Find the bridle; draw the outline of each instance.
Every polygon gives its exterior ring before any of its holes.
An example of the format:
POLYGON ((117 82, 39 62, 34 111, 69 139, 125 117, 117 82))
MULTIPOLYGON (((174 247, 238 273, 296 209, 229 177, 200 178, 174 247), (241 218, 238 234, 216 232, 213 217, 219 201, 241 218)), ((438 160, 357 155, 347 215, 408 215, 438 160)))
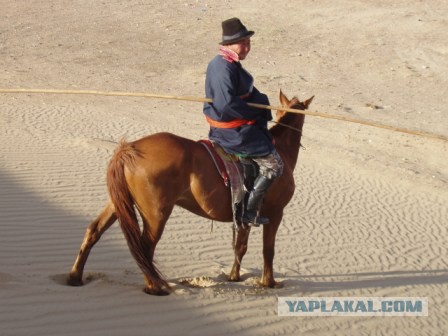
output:
POLYGON ((271 120, 270 122, 283 126, 292 130, 296 131, 301 134, 302 134, 302 129, 297 128, 277 121, 271 120))
MULTIPOLYGON (((290 129, 302 134, 302 129, 297 128, 284 123, 272 120, 269 122, 275 123, 290 129)), ((292 109, 301 110, 305 110, 306 108, 306 107, 303 103, 299 102, 288 108, 292 109)))

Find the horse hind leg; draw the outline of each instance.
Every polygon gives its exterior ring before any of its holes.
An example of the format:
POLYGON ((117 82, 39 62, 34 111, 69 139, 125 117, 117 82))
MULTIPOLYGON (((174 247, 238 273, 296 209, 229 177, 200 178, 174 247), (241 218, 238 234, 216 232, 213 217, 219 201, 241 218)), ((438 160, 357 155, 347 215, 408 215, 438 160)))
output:
POLYGON ((91 222, 86 231, 80 249, 79 253, 69 274, 67 279, 67 283, 72 286, 82 286, 83 284, 82 278, 85 265, 91 250, 98 241, 104 232, 116 221, 117 217, 116 217, 113 204, 109 201, 105 207, 95 220, 91 222))
POLYGON ((135 197, 140 200, 137 207, 141 216, 143 223, 142 242, 147 260, 150 267, 143 272, 145 281, 145 285, 144 292, 148 294, 161 296, 170 294, 170 287, 159 270, 154 264, 154 255, 156 247, 163 233, 167 221, 174 207, 174 203, 168 202, 167 203, 158 201, 157 193, 154 193, 151 198, 145 197, 146 198, 135 197))

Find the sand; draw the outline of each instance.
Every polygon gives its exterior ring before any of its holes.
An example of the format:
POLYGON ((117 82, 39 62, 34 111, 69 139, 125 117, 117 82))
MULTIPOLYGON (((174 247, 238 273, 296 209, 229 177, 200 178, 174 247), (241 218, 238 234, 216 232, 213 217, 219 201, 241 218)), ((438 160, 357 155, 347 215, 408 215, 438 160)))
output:
MULTIPOLYGON (((32 94, 0 94, 0 335, 298 335, 444 335, 448 329, 448 228, 448 177, 447 142, 315 117, 306 117, 302 150, 295 173, 297 188, 278 233, 274 268, 276 279, 285 285, 279 289, 267 289, 256 286, 262 270, 262 229, 253 229, 242 270, 243 281, 235 284, 225 281, 233 261, 231 223, 212 223, 176 207, 156 252, 157 263, 175 290, 169 297, 151 297, 142 292, 143 278, 130 254, 118 225, 114 225, 94 248, 86 265, 85 287, 69 287, 64 282, 77 253, 86 227, 106 202, 105 168, 118 140, 125 135, 129 141, 163 130, 193 139, 206 138, 208 129, 199 103, 138 98, 32 94), (429 317, 278 317, 277 297, 299 297, 326 296, 363 297, 429 297, 429 317)), ((216 53, 221 34, 220 21, 237 15, 249 29, 255 30, 251 52, 243 65, 255 76, 256 86, 277 105, 279 89, 303 99, 316 95, 310 109, 447 136, 448 56, 448 2, 411 0, 271 1, 137 1, 23 1, 1 0, 0 5, 0 88, 25 88, 143 92, 203 97, 206 64, 216 53)))

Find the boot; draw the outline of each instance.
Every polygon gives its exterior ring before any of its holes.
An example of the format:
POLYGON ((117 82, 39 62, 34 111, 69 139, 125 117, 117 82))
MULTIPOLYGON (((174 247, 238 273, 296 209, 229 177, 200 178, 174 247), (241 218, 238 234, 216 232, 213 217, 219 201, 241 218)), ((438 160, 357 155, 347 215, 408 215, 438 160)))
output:
POLYGON ((243 162, 242 160, 241 163, 243 168, 244 178, 244 186, 246 191, 250 191, 253 189, 254 183, 255 180, 258 175, 258 167, 256 163, 250 160, 246 160, 243 162))
POLYGON ((249 159, 240 160, 240 162, 243 168, 243 180, 244 196, 241 202, 238 203, 235 215, 237 219, 241 220, 246 207, 250 192, 253 188, 255 180, 258 175, 258 167, 256 163, 249 159))
POLYGON ((269 224, 269 219, 258 215, 258 210, 265 195, 273 180, 266 177, 260 174, 255 181, 253 190, 250 193, 246 203, 245 209, 241 218, 241 221, 250 225, 256 226, 269 224))

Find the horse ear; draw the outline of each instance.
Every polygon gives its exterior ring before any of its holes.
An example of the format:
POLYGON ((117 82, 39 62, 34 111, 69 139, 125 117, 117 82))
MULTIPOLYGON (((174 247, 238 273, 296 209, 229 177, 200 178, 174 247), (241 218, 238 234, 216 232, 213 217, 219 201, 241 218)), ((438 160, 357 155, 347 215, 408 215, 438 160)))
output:
POLYGON ((306 100, 303 104, 304 104, 307 109, 309 105, 310 105, 314 98, 314 94, 312 97, 306 100))
POLYGON ((287 97, 283 94, 282 90, 280 90, 279 97, 280 102, 282 106, 286 107, 289 106, 289 101, 287 97))
MULTIPOLYGON (((287 97, 283 94, 282 90, 280 90, 279 97, 280 103, 282 107, 288 107, 290 102, 289 101, 287 97)), ((286 113, 286 111, 281 110, 277 110, 276 115, 276 121, 279 121, 286 113)))

